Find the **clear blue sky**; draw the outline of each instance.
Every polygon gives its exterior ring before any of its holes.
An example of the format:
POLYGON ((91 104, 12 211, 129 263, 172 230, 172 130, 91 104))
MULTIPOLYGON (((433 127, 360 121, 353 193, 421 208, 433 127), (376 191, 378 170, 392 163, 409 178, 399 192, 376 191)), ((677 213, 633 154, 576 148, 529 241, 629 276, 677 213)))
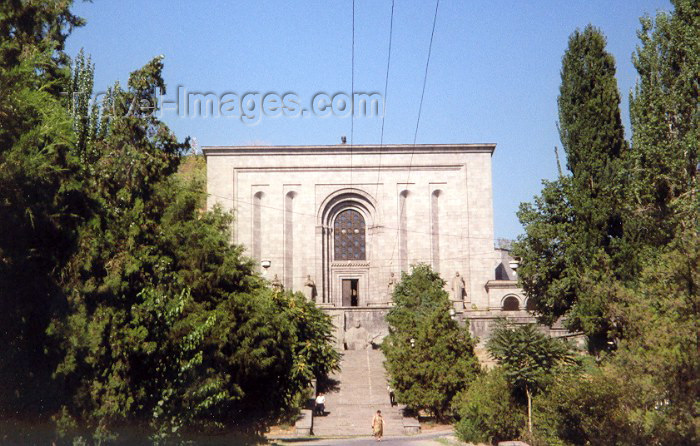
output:
MULTIPOLYGON (((523 231, 515 214, 520 202, 529 201, 541 190, 541 180, 557 176, 553 148, 560 145, 556 127, 561 58, 571 32, 590 23, 602 29, 608 40, 608 50, 616 57, 618 84, 621 92, 623 120, 629 136, 628 95, 637 77, 630 58, 638 42, 636 35, 641 15, 672 9, 669 0, 603 1, 471 1, 441 0, 440 4, 417 143, 498 143, 493 160, 494 220, 496 237, 514 238, 523 231)), ((96 64, 96 90, 103 90, 117 80, 125 83, 129 73, 161 53, 165 58, 164 78, 172 94, 178 84, 190 91, 283 93, 294 92, 305 102, 319 92, 350 92, 351 86, 352 0, 322 1, 204 1, 188 2, 123 0, 118 2, 77 3, 73 10, 88 21, 86 26, 73 32, 66 49, 73 56, 83 47, 96 64)), ((394 33, 385 116, 385 143, 412 143, 435 4, 432 0, 395 0, 394 33)), ((163 118, 180 138, 195 136, 200 145, 284 144, 337 144, 341 135, 350 135, 351 118, 326 117, 264 118, 254 127, 234 118, 179 117, 172 111, 163 118)), ((355 91, 383 93, 388 50, 391 0, 355 0, 355 91)), ((353 143, 377 144, 380 140, 381 118, 355 118, 353 143)))

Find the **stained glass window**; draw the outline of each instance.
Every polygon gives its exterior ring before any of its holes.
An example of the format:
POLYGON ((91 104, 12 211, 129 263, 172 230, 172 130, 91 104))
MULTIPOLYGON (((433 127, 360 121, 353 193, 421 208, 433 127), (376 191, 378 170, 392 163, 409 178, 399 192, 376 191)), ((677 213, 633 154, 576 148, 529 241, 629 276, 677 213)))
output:
POLYGON ((334 223, 334 260, 366 260, 365 241, 365 223, 364 219, 360 213, 350 208, 339 213, 334 223))

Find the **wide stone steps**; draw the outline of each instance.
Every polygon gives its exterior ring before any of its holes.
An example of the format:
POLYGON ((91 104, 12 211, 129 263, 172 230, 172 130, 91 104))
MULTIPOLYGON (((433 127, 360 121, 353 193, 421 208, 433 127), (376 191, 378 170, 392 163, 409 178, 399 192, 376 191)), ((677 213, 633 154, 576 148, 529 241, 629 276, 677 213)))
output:
POLYGON ((403 424, 402 407, 398 406, 391 407, 387 386, 387 381, 383 365, 384 357, 380 350, 351 350, 343 352, 343 358, 341 364, 341 371, 331 377, 339 383, 336 388, 326 394, 326 416, 315 416, 313 420, 313 431, 315 435, 324 436, 372 435, 371 425, 372 419, 377 410, 381 410, 385 422, 384 435, 392 436, 404 434, 403 424))

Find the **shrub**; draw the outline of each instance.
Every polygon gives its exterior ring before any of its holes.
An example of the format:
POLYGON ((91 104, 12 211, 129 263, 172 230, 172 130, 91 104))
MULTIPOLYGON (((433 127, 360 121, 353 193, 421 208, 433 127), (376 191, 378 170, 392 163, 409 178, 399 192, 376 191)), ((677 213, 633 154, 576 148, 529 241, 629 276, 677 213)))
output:
POLYGON ((538 443, 549 445, 573 445, 609 444, 614 445, 635 444, 634 436, 630 429, 622 400, 625 389, 612 377, 606 375, 597 368, 586 374, 570 373, 563 373, 557 377, 548 390, 537 397, 534 402, 534 435, 538 443))
POLYGON ((459 394, 455 399, 454 407, 460 418, 456 426, 456 431, 459 438, 468 442, 494 442, 517 439, 521 436, 521 430, 525 426, 526 416, 522 407, 515 401, 502 369, 498 367, 478 377, 465 391, 459 394))

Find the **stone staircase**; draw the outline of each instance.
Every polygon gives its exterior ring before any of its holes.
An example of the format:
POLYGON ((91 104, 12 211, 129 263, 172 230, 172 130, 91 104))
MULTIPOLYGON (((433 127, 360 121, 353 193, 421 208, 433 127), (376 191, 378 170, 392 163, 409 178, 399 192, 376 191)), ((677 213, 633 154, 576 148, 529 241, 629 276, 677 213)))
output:
POLYGON ((338 385, 326 393, 326 416, 313 416, 313 433, 318 436, 339 436, 372 435, 371 425, 372 419, 377 410, 381 410, 385 423, 384 436, 396 436, 405 434, 402 412, 403 406, 391 406, 387 386, 387 380, 383 366, 384 356, 380 350, 348 350, 343 352, 343 358, 341 364, 341 371, 332 376, 338 385))

